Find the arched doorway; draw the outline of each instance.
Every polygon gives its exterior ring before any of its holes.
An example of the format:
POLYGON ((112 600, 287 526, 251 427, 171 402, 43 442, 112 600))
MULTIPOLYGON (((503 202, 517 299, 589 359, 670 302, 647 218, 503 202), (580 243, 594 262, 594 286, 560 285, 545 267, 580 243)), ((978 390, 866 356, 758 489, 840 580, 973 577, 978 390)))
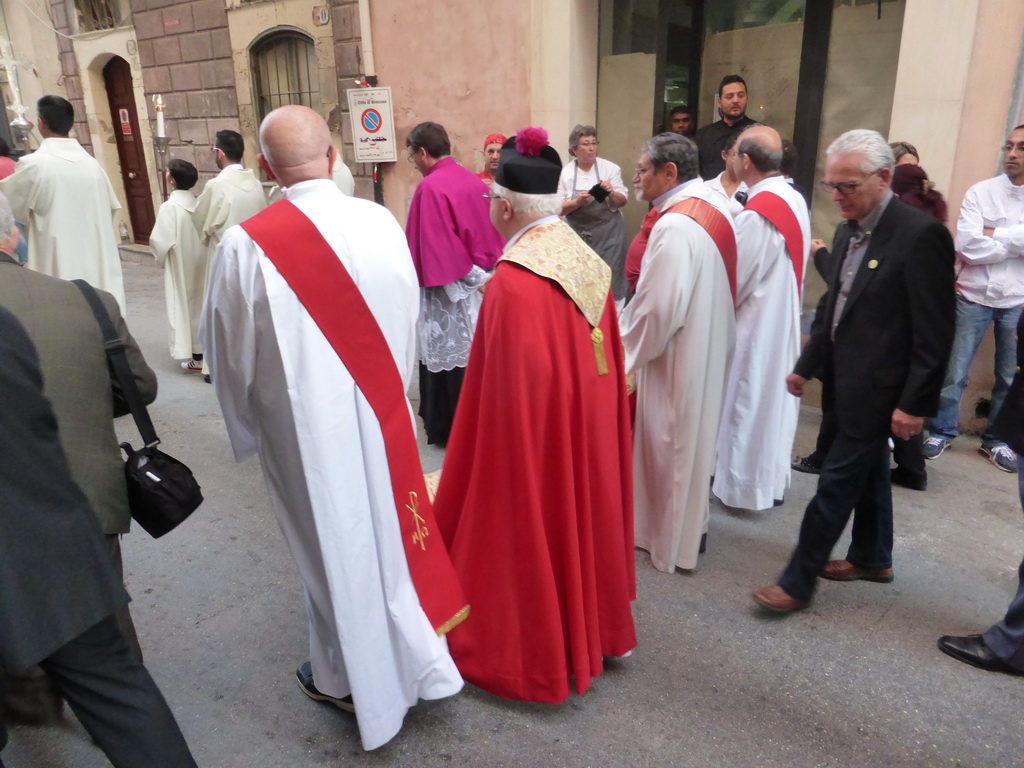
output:
POLYGON ((145 155, 135 102, 130 65, 122 58, 115 56, 104 67, 102 72, 112 118, 128 212, 136 243, 147 244, 155 221, 155 217, 145 155))

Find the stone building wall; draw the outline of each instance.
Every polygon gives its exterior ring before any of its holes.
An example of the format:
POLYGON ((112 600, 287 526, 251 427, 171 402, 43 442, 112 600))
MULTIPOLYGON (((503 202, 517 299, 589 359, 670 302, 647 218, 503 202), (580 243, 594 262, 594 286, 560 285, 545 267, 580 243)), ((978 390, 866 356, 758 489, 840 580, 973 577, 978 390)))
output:
MULTIPOLYGON (((204 180, 216 174, 217 170, 211 148, 217 131, 221 129, 239 130, 238 108, 231 48, 224 0, 192 0, 188 2, 169 0, 133 0, 131 4, 150 122, 155 120, 154 95, 162 94, 165 104, 166 133, 171 138, 168 156, 184 159, 194 164, 204 180)), ((254 165, 254 152, 246 164, 254 165)))
POLYGON ((87 151, 93 152, 82 83, 82 77, 69 35, 74 34, 77 30, 72 26, 73 21, 68 15, 68 5, 66 0, 50 0, 50 15, 54 28, 58 32, 56 36, 63 82, 66 91, 65 96, 73 105, 76 119, 74 135, 87 151))

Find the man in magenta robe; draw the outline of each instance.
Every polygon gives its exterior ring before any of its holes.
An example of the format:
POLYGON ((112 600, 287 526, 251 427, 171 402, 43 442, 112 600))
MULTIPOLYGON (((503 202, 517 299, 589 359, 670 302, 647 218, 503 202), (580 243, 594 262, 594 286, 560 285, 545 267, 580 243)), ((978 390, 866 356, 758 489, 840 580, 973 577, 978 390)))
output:
POLYGON ((451 427, 482 297, 481 289, 500 255, 504 242, 489 219, 488 188, 477 176, 450 157, 450 142, 444 127, 431 121, 414 126, 406 140, 410 160, 424 176, 414 195, 409 212, 406 234, 422 291, 417 340, 419 362, 420 408, 429 444, 446 445, 451 427))

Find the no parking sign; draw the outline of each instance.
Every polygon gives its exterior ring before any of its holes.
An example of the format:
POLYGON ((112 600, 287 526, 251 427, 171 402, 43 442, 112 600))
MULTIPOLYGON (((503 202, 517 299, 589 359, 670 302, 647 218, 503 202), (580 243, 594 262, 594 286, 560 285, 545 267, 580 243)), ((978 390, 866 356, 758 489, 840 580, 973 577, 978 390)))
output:
POLYGON ((397 160, 398 150, 395 140, 393 115, 391 101, 391 89, 388 87, 351 89, 347 91, 353 136, 356 162, 393 162, 397 160))

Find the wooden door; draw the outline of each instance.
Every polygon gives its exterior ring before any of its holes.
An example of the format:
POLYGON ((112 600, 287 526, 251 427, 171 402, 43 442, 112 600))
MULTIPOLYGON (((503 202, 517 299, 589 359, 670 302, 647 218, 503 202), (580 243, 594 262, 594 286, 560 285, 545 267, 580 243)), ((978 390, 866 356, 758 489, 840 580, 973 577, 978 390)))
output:
POLYGON ((103 69, 103 75, 112 117, 128 211, 136 243, 147 244, 155 221, 155 216, 145 155, 134 98, 130 65, 121 57, 113 57, 103 69))

